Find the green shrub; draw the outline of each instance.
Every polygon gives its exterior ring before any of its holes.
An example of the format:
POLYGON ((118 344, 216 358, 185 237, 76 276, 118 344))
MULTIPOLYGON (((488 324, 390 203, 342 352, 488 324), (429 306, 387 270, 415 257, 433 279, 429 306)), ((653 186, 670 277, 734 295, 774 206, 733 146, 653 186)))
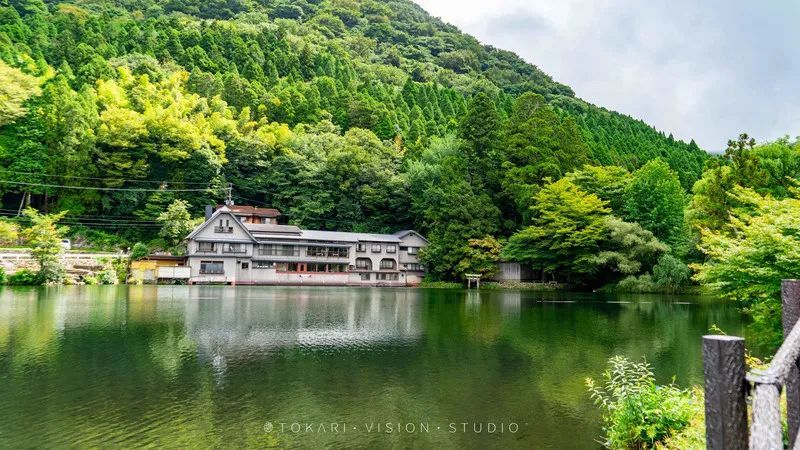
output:
POLYGON ((6 284, 7 280, 7 275, 6 277, 5 271, 3 267, 0 267, 0 285, 5 284, 6 284))
POLYGON ((138 241, 133 247, 131 251, 130 257, 131 261, 134 261, 149 255, 150 251, 149 247, 145 244, 138 241))
POLYGON ((609 359, 609 366, 602 376, 602 383, 598 383, 591 379, 587 379, 586 383, 593 400, 602 410, 605 437, 604 446, 615 449, 633 449, 652 448, 657 445, 663 445, 667 439, 680 433, 696 420, 697 414, 702 414, 702 399, 698 399, 691 391, 678 388, 674 384, 666 385, 656 385, 651 367, 645 362, 638 363, 630 361, 620 356, 609 359))
POLYGON ((660 257, 657 263, 653 268, 653 281, 660 286, 675 290, 683 286, 688 282, 691 275, 691 271, 687 265, 672 255, 667 254, 660 257))
MULTIPOLYGON (((119 277, 117 267, 119 265, 118 261, 122 261, 121 258, 109 259, 105 258, 101 258, 100 261, 104 266, 102 270, 95 274, 92 281, 97 281, 93 284, 114 285, 119 283, 119 277)), ((123 260, 123 272, 125 269, 125 265, 123 260)), ((91 281, 86 283, 91 285, 91 281)))
POLYGON ((21 285, 38 285, 42 284, 40 276, 35 272, 28 269, 21 269, 7 277, 7 284, 20 286, 21 285))
POLYGON ((638 276, 631 275, 621 280, 613 290, 619 292, 644 293, 659 291, 657 284, 653 280, 650 274, 646 274, 638 276))

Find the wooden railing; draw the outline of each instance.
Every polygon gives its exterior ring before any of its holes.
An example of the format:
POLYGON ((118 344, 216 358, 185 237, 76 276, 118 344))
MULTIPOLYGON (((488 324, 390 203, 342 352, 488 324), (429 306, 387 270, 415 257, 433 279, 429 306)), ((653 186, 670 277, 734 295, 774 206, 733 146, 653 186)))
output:
POLYGON ((788 448, 800 449, 797 436, 800 425, 800 368, 798 364, 800 356, 800 280, 784 280, 781 287, 782 305, 782 322, 785 339, 783 343, 766 369, 746 372, 744 339, 737 337, 712 335, 703 337, 703 352, 705 388, 706 443, 709 450, 735 449, 775 450, 784 448, 781 418, 780 398, 782 389, 786 387, 788 425, 788 448), (748 431, 748 399, 751 403, 750 426, 748 431))

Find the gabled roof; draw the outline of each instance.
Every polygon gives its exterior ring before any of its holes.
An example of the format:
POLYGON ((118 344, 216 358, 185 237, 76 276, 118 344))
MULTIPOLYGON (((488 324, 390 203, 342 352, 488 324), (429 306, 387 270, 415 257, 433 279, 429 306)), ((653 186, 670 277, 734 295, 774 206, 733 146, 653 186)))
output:
POLYGON ((410 234, 414 234, 416 235, 426 242, 429 242, 426 238, 419 233, 414 230, 403 230, 393 233, 394 236, 397 236, 398 239, 401 239, 410 234))
POLYGON ((232 226, 238 226, 242 228, 252 241, 256 240, 252 234, 230 210, 227 206, 223 206, 216 210, 209 219, 204 222, 194 229, 186 238, 187 240, 192 239, 201 231, 207 227, 213 224, 214 220, 218 218, 221 215, 229 216, 232 222, 232 226))
POLYGON ((218 209, 225 207, 229 209, 233 213, 237 215, 245 215, 262 217, 275 218, 282 215, 279 210, 272 208, 263 208, 244 205, 234 205, 228 206, 222 205, 218 205, 218 209))
POLYGON ((222 206, 206 221, 189 234, 186 239, 192 239, 201 231, 212 224, 220 215, 228 215, 234 223, 230 225, 241 227, 253 242, 258 242, 258 239, 281 239, 323 241, 356 243, 364 242, 400 243, 402 238, 410 234, 414 234, 428 242, 424 237, 414 230, 404 230, 391 234, 362 233, 316 230, 303 230, 295 226, 289 225, 261 224, 243 223, 236 218, 233 211, 226 206, 222 206))

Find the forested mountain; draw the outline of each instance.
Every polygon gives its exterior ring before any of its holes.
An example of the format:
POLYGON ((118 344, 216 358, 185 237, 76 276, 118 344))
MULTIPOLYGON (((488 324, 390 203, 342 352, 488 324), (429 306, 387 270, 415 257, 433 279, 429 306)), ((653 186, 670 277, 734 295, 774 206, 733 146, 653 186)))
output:
POLYGON ((0 187, 5 213, 16 212, 23 193, 30 193, 31 204, 46 210, 68 210, 67 223, 111 230, 130 239, 150 239, 158 226, 154 221, 175 199, 187 200, 199 216, 202 204, 221 201, 230 182, 236 202, 266 204, 282 209, 293 223, 309 227, 378 231, 414 227, 437 238, 453 233, 461 238, 508 235, 530 222, 532 199, 547 179, 556 180, 586 164, 615 165, 633 171, 654 158, 662 158, 677 175, 685 191, 700 177, 707 155, 693 143, 680 142, 636 119, 600 108, 576 98, 572 90, 510 52, 486 46, 407 1, 337 0, 306 1, 192 0, 101 0, 71 1, 12 0, 0 7, 0 187), (103 222, 102 218, 119 218, 113 226, 103 222))

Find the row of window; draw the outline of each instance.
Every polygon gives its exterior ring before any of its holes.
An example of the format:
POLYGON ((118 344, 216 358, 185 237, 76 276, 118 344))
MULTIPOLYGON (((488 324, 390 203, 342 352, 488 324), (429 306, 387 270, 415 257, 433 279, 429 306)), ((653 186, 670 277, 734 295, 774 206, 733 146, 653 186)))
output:
POLYGON ((276 263, 275 266, 277 272, 298 272, 303 273, 307 272, 324 273, 342 273, 347 272, 348 264, 334 263, 335 264, 327 263, 276 263))
MULTIPOLYGON (((367 243, 358 243, 355 251, 362 253, 367 252, 367 243)), ((382 244, 373 243, 371 246, 371 251, 374 253, 380 253, 382 250, 382 244)), ((386 253, 397 253, 397 246, 394 244, 386 244, 386 253)))
MULTIPOLYGON (((268 261, 253 261, 253 268, 258 269, 270 269, 274 268, 280 272, 303 272, 340 273, 347 272, 348 267, 347 264, 335 263, 276 263, 268 261)), ((201 261, 200 268, 200 274, 224 274, 224 261, 201 261)), ((394 260, 388 259, 383 259, 380 264, 380 270, 389 270, 397 268, 394 260)), ((357 270, 372 270, 370 260, 369 265, 359 264, 359 260, 365 260, 362 258, 358 258, 356 266, 357 270)), ((411 271, 423 271, 422 265, 417 264, 409 264, 405 266, 411 271)), ((249 269, 249 263, 243 262, 241 267, 244 269, 249 269)), ((362 274, 362 279, 366 275, 369 280, 369 274, 362 274)), ((396 274, 376 274, 379 275, 398 275, 396 274)))
MULTIPOLYGON (((397 281, 399 278, 399 274, 395 273, 375 273, 375 279, 379 281, 397 281)), ((363 281, 370 281, 372 273, 361 273, 359 278, 363 281)))
MULTIPOLYGON (((357 270, 372 270, 372 260, 368 258, 356 258, 356 266, 355 264, 357 270)), ((385 258, 380 261, 379 266, 381 270, 389 270, 396 269, 396 260, 388 258, 385 258)))
MULTIPOLYGON (((222 246, 222 253, 246 253, 246 249, 245 244, 239 243, 223 243, 222 246)), ((212 252, 216 253, 218 248, 217 243, 203 242, 198 242, 198 252, 203 252, 207 253, 212 252)))
MULTIPOLYGON (((269 244, 265 244, 258 247, 258 254, 262 256, 300 256, 300 251, 299 247, 291 245, 269 244)), ((333 247, 311 246, 306 249, 306 255, 310 257, 324 257, 347 258, 349 255, 349 248, 345 247, 333 247)), ((246 249, 245 244, 239 243, 226 243, 222 244, 222 253, 246 253, 246 249)), ((198 242, 198 252, 217 252, 218 244, 211 242, 198 242)), ((417 254, 418 247, 400 247, 407 251, 409 255, 417 254)), ((397 247, 393 244, 387 244, 386 249, 386 253, 396 253, 397 247)), ((358 243, 356 251, 362 253, 367 251, 367 244, 358 243)), ((382 244, 372 244, 372 253, 380 253, 382 248, 382 244)))
POLYGON ((307 247, 306 255, 310 257, 324 257, 347 258, 349 255, 349 248, 345 247, 329 247, 315 246, 307 247))

